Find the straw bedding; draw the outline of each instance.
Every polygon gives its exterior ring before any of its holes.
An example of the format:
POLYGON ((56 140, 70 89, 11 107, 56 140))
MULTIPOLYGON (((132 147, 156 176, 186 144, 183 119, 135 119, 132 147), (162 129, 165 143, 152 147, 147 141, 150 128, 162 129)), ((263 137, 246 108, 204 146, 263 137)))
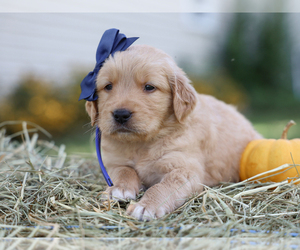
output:
MULTIPOLYGON (((127 216, 125 212, 130 201, 118 202, 101 198, 101 194, 105 189, 106 184, 101 175, 100 169, 95 155, 66 155, 64 145, 56 146, 53 141, 38 140, 39 133, 46 133, 43 129, 37 126, 23 122, 23 129, 20 133, 12 135, 5 135, 5 127, 12 123, 7 122, 0 124, 0 237, 42 237, 51 238, 106 237, 140 238, 157 237, 164 238, 185 237, 189 238, 200 237, 229 237, 233 238, 248 237, 299 237, 300 233, 300 201, 300 190, 296 180, 294 184, 287 181, 280 183, 261 183, 257 181, 247 181, 240 183, 224 183, 212 188, 208 187, 201 193, 187 200, 184 205, 171 214, 160 219, 147 222, 139 221, 127 216), (16 141, 21 135, 23 140, 16 141)), ((300 165, 283 165, 282 172, 290 167, 296 167, 300 165)))

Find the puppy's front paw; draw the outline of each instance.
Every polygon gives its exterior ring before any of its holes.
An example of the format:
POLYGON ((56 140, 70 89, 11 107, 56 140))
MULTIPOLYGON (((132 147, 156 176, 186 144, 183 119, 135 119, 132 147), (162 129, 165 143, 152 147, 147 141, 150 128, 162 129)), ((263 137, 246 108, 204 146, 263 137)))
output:
POLYGON ((150 221, 150 220, 159 218, 165 215, 166 213, 164 208, 162 207, 156 207, 152 205, 144 205, 139 202, 140 203, 132 204, 127 208, 127 214, 138 219, 139 220, 145 220, 150 221))
POLYGON ((112 187, 108 187, 106 190, 111 199, 116 200, 125 200, 129 199, 134 200, 136 199, 136 192, 134 188, 129 189, 121 188, 123 187, 114 186, 112 187))

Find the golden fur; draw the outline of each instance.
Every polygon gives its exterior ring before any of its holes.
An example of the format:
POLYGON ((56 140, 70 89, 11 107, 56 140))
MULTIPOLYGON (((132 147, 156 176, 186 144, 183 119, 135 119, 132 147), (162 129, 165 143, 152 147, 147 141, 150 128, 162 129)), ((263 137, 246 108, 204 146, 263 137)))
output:
POLYGON ((202 184, 211 186, 228 181, 235 182, 239 181, 239 163, 242 152, 249 142, 260 137, 249 122, 233 107, 210 96, 197 94, 185 74, 168 55, 161 51, 152 47, 143 45, 130 46, 125 52, 118 52, 106 60, 97 77, 97 92, 99 97, 97 102, 86 102, 86 109, 91 118, 92 124, 97 124, 102 132, 102 147, 103 161, 115 186, 107 188, 107 192, 116 199, 121 198, 134 199, 143 186, 147 189, 143 197, 138 203, 130 205, 127 210, 128 214, 139 219, 147 219, 158 218, 173 211, 185 202, 188 197, 195 193, 201 192, 203 188, 202 184), (132 111, 132 116, 124 126, 117 125, 112 114, 116 109, 124 109, 132 111), (149 84, 157 88, 153 91, 145 91, 145 84, 149 84), (109 84, 113 87, 110 91, 104 87, 109 84))

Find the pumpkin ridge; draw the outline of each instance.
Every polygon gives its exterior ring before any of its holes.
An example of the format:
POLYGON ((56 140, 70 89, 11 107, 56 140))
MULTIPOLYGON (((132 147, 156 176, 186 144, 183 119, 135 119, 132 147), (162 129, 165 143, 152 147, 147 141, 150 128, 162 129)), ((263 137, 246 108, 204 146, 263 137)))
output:
MULTIPOLYGON (((269 161, 269 163, 266 170, 270 170, 280 166, 284 164, 292 162, 291 161, 290 154, 291 148, 290 141, 286 139, 279 139, 274 141, 270 150, 268 157, 269 161)), ((284 176, 287 175, 289 171, 279 175, 275 175, 265 180, 267 181, 271 181, 275 182, 279 180, 277 179, 280 178, 280 182, 281 181, 287 178, 285 178, 281 179, 283 175, 284 176)))
MULTIPOLYGON (((290 141, 292 146, 291 152, 293 159, 294 163, 296 164, 300 164, 300 140, 298 139, 294 139, 290 141)), ((295 168, 295 171, 297 172, 297 176, 299 172, 300 174, 300 167, 298 166, 296 166, 297 170, 295 168), (298 173, 297 171, 298 169, 298 173)))
POLYGON ((259 140, 254 140, 248 143, 248 144, 245 148, 241 158, 240 161, 240 180, 244 180, 249 178, 246 171, 247 167, 247 163, 249 159, 249 155, 254 147, 263 139, 257 139, 259 140))
POLYGON ((259 141, 256 146, 253 147, 248 157, 248 162, 247 160, 248 165, 247 169, 246 174, 247 179, 265 171, 261 171, 261 170, 267 163, 267 161, 265 157, 263 157, 267 154, 265 153, 270 150, 270 147, 271 143, 275 140, 265 140, 263 139, 259 141), (263 152, 263 153, 260 152, 264 151, 263 152), (259 158, 259 159, 256 158, 260 157, 259 158))
MULTIPOLYGON (((268 140, 263 140, 259 145, 261 146, 256 148, 253 150, 257 150, 259 152, 263 151, 262 157, 264 158, 256 159, 258 162, 255 174, 252 174, 250 177, 266 171, 266 170, 263 169, 267 168, 268 170, 269 161, 269 157, 272 145, 277 140, 273 139, 266 139, 268 140)), ((265 176, 260 177, 261 178, 265 176)), ((263 181, 265 180, 264 178, 263 181)))

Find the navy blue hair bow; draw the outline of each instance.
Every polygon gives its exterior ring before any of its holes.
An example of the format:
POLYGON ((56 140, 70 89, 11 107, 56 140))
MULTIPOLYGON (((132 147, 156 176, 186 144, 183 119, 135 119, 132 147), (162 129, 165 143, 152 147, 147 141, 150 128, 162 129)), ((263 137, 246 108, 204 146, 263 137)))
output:
POLYGON ((128 38, 123 34, 119 33, 119 29, 107 29, 104 33, 99 43, 96 54, 96 64, 94 70, 89 73, 83 80, 81 83, 81 94, 79 100, 84 99, 88 101, 94 101, 98 99, 96 91, 96 77, 104 62, 109 56, 110 54, 114 55, 113 54, 118 51, 123 51, 127 49, 130 45, 138 39, 138 37, 134 37, 128 38))

